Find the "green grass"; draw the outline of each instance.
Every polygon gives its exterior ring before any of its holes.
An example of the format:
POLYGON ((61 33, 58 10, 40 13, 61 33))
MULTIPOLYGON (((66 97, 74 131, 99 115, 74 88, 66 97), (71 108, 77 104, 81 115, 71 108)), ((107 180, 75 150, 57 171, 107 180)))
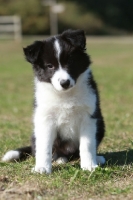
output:
MULTIPOLYGON (((129 38, 88 38, 88 51, 91 56, 93 62, 92 67, 95 78, 98 83, 100 92, 102 109, 106 124, 106 135, 102 144, 99 149, 99 153, 104 155, 107 161, 104 167, 100 167, 93 173, 80 170, 79 161, 72 162, 62 166, 53 165, 53 173, 50 175, 31 174, 31 169, 34 164, 34 158, 18 163, 4 163, 0 162, 0 199, 36 199, 40 200, 45 199, 57 200, 68 199, 97 199, 129 199, 133 199, 133 118, 132 120, 133 112, 133 55, 133 41, 129 38)), ((26 62, 23 56, 22 47, 30 43, 32 39, 23 41, 22 45, 9 41, 1 41, 0 44, 0 158, 7 150, 30 144, 30 137, 32 129, 32 113, 33 91, 33 78, 31 66, 26 62)))

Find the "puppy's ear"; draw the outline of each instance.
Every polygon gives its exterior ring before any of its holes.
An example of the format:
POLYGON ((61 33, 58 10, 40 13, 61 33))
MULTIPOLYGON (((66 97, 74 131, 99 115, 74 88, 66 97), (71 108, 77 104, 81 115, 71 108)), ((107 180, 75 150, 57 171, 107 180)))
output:
POLYGON ((23 48, 24 54, 27 61, 33 64, 35 64, 36 63, 40 52, 43 44, 43 42, 39 41, 38 41, 34 42, 34 43, 30 45, 25 48, 23 48))
POLYGON ((71 44, 72 46, 77 47, 83 50, 85 50, 86 44, 86 39, 85 34, 83 30, 66 30, 68 31, 64 31, 62 34, 62 38, 71 44))

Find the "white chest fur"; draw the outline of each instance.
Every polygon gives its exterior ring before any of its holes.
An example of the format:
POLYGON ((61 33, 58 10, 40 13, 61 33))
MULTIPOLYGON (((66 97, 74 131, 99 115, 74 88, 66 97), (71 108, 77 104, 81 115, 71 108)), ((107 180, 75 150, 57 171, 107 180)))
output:
POLYGON ((79 133, 80 129, 80 124, 85 120, 90 117, 90 115, 94 113, 96 104, 96 96, 92 88, 88 85, 87 81, 89 77, 89 69, 87 69, 84 73, 80 75, 75 86, 67 91, 60 92, 55 90, 53 86, 50 83, 40 82, 36 80, 35 82, 36 90, 35 96, 37 103, 37 108, 35 112, 38 112, 37 116, 39 117, 37 118, 47 118, 50 123, 51 121, 55 124, 58 132, 60 133, 61 137, 65 139, 68 138, 76 139, 79 133))

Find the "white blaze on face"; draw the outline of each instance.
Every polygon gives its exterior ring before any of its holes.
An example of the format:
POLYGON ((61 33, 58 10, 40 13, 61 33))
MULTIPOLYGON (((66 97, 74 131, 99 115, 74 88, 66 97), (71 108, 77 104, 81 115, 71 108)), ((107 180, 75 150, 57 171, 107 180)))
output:
POLYGON ((51 79, 51 81, 53 85, 56 90, 60 91, 71 88, 72 87, 75 85, 75 81, 73 79, 68 73, 66 70, 61 67, 60 60, 61 48, 59 43, 57 39, 56 38, 54 45, 56 53, 56 57, 58 61, 59 67, 57 71, 56 71, 51 79))
POLYGON ((58 60, 59 63, 60 54, 61 52, 61 48, 59 43, 57 39, 56 38, 54 45, 56 52, 56 56, 58 60))

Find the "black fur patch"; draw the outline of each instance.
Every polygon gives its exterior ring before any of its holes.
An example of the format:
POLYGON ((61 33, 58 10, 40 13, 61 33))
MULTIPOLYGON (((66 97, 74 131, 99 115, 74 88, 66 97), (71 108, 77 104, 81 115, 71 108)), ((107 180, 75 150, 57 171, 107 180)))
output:
POLYGON ((93 88, 94 92, 95 93, 97 98, 96 101, 96 109, 95 111, 91 117, 97 120, 97 130, 96 135, 97 143, 97 147, 98 147, 104 136, 105 129, 105 125, 103 117, 101 112, 100 103, 100 99, 98 90, 97 85, 93 77, 92 73, 89 74, 91 75, 88 81, 88 85, 89 85, 93 88))
MULTIPOLYGON (((89 56, 85 53, 85 49, 86 41, 84 33, 82 30, 74 31, 69 30, 56 37, 60 43, 61 49, 60 61, 61 65, 62 68, 66 69, 73 79, 76 81, 80 74, 84 72, 87 69, 91 62, 89 56)), ((37 76, 39 80, 39 81, 50 82, 52 77, 55 72, 59 67, 59 64, 57 59, 54 45, 55 39, 53 36, 45 41, 40 42, 38 41, 35 42, 31 45, 25 48, 24 49, 24 53, 27 61, 31 63, 33 65, 33 69, 36 77, 37 76), (49 65, 53 66, 53 68, 49 68, 49 65)))

